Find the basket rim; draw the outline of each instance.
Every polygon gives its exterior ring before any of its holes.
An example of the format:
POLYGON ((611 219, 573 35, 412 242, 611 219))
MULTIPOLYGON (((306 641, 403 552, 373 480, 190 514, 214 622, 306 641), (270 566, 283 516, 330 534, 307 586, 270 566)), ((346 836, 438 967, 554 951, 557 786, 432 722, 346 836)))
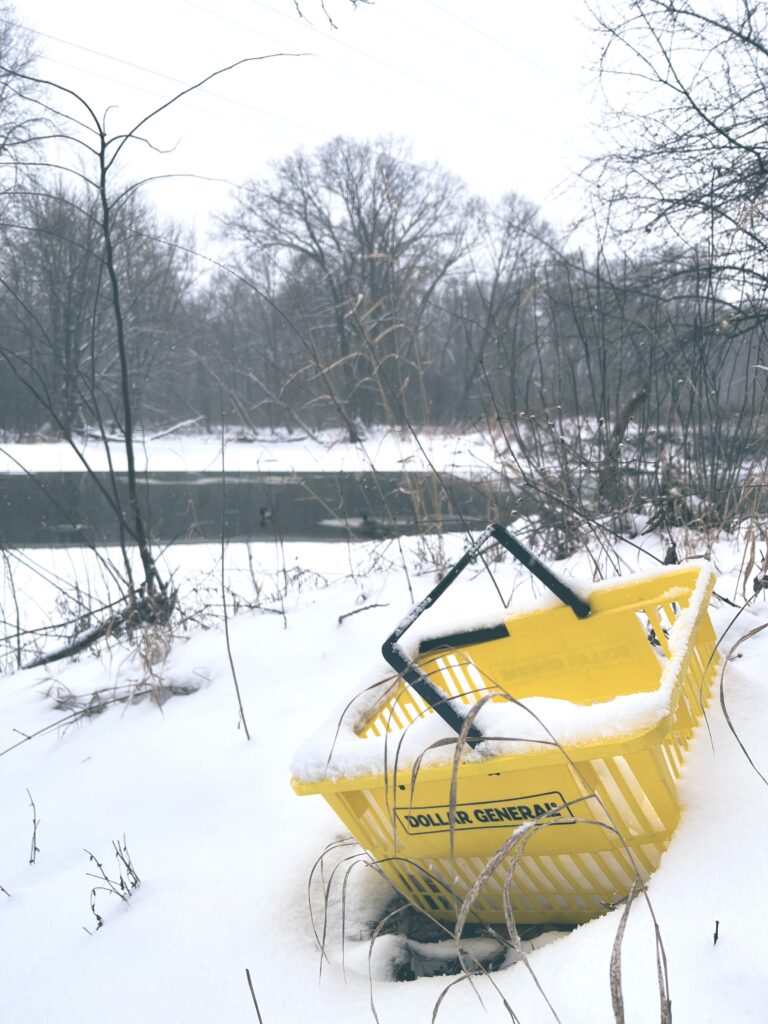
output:
MULTIPOLYGON (((462 778, 562 765, 564 760, 576 763, 601 758, 634 753, 661 743, 673 726, 680 702, 686 665, 691 655, 692 643, 684 646, 669 695, 667 710, 654 722, 629 731, 594 740, 564 744, 543 740, 488 740, 480 743, 473 752, 469 746, 459 765, 459 772, 462 778), (489 745, 495 748, 504 743, 517 744, 525 742, 527 749, 520 751, 483 753, 483 748, 489 745), (540 743, 541 749, 530 749, 529 743, 540 743)), ((608 599, 600 610, 607 611, 615 609, 616 593, 641 586, 644 591, 655 582, 685 575, 692 582, 687 591, 689 599, 699 590, 696 601, 685 608, 692 616, 691 631, 697 631, 707 614, 708 605, 715 583, 715 575, 709 565, 662 567, 650 573, 614 581, 611 588, 598 584, 595 589, 608 599)), ((297 795, 330 794, 360 790, 413 786, 413 770, 410 765, 396 771, 344 775, 329 766, 329 773, 322 778, 308 779, 292 776, 291 784, 297 795)), ((437 782, 450 779, 454 772, 453 759, 435 764, 424 764, 419 768, 418 777, 422 782, 437 782)), ((715 647, 708 666, 716 664, 720 656, 715 647)), ((532 614, 531 609, 521 615, 532 614)))
MULTIPOLYGON (((603 740, 574 744, 558 744, 534 740, 525 742, 540 742, 545 749, 539 750, 482 755, 483 742, 474 749, 478 759, 462 759, 459 764, 459 774, 463 777, 497 774, 534 768, 542 768, 562 764, 564 758, 575 763, 637 752, 662 741, 671 728, 675 717, 675 710, 670 710, 652 726, 603 740)), ((292 777, 291 786, 300 795, 348 791, 412 785, 413 769, 409 767, 397 771, 346 777, 342 776, 313 781, 306 781, 292 777)), ((434 782, 450 779, 454 770, 453 763, 444 762, 434 765, 423 765, 418 772, 418 780, 434 782)), ((507 741, 489 740, 485 742, 496 745, 500 742, 521 742, 513 740, 507 741)))

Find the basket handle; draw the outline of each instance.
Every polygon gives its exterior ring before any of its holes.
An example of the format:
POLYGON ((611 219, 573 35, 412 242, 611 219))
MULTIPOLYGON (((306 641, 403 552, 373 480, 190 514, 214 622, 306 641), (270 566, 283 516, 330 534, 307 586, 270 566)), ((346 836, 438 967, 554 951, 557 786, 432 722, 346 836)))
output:
MULTIPOLYGON (((464 554, 427 595, 413 607, 382 646, 382 653, 385 660, 403 679, 459 735, 465 724, 465 718, 445 695, 406 654, 398 642, 403 635, 424 612, 431 607, 464 570, 470 564, 477 558, 486 542, 491 538, 500 544, 532 572, 537 579, 574 612, 578 618, 586 618, 591 612, 589 604, 581 598, 505 528, 500 523, 491 523, 469 547, 464 554)), ((466 735, 467 743, 473 747, 483 740, 482 734, 474 725, 470 725, 466 735)))

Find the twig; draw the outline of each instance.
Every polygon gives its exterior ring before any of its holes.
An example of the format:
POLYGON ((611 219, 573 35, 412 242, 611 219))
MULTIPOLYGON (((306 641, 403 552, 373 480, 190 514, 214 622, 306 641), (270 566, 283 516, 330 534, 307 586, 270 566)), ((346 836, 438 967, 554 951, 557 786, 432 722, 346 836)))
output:
POLYGON ((611 954, 609 971, 612 1005, 616 1024, 624 1024, 625 1019, 621 977, 621 948, 630 910, 635 896, 637 886, 635 882, 627 898, 620 920, 611 954))
POLYGON ((121 876, 117 882, 109 878, 102 864, 95 855, 86 849, 85 852, 98 869, 99 873, 98 875, 87 873, 87 877, 89 877, 103 880, 106 884, 102 886, 95 887, 92 891, 94 893, 99 889, 110 892, 126 903, 128 897, 126 884, 121 876))
MULTIPOLYGON (((118 865, 119 871, 117 880, 110 878, 107 874, 102 864, 95 855, 86 849, 85 852, 98 870, 98 874, 87 872, 87 877, 93 878, 104 883, 93 887, 90 894, 90 908, 96 920, 97 932, 104 924, 103 918, 96 909, 96 894, 100 891, 106 892, 119 898, 123 903, 128 903, 134 892, 141 884, 127 847, 126 839, 124 834, 122 842, 113 840, 113 848, 118 865)), ((92 934, 88 928, 83 927, 88 934, 92 934)))
POLYGON ((36 854, 41 851, 37 845, 37 833, 39 822, 36 816, 36 809, 34 801, 28 788, 26 791, 29 798, 32 810, 33 822, 33 827, 31 840, 29 864, 35 864, 36 860, 36 854))
POLYGON ((343 614, 338 617, 338 623, 341 624, 346 619, 362 612, 376 608, 389 607, 389 603, 374 603, 358 608, 343 614))
POLYGON ((231 646, 226 596, 225 565, 226 543, 225 529, 226 519, 226 483, 224 421, 223 394, 222 396, 221 464, 222 468, 221 483, 222 507, 221 520, 221 589, 225 639, 228 659, 237 699, 240 717, 247 741, 250 741, 250 735, 244 711, 238 679, 231 646))
POLYGON ((150 436, 150 440, 154 441, 161 439, 187 427, 194 426, 201 422, 203 419, 202 415, 194 418, 184 420, 171 426, 164 430, 150 436))
POLYGON ((123 834, 122 846, 119 841, 113 841, 113 847, 117 861, 125 870, 127 877, 128 883, 131 889, 138 888, 141 883, 140 879, 133 865, 131 857, 127 847, 127 843, 125 834, 123 834))
POLYGON ((247 967, 245 971, 248 985, 254 1005, 259 1023, 259 1024, 263 1024, 263 1020, 260 1012, 253 985, 249 969, 247 967))
POLYGON ((37 668, 75 655, 89 648, 105 637, 112 636, 119 636, 124 630, 129 631, 139 625, 168 621, 175 605, 176 595, 174 591, 168 593, 166 588, 160 592, 149 593, 141 589, 129 596, 126 608, 111 615, 105 620, 77 634, 73 639, 51 652, 40 655, 25 664, 24 669, 37 668))
POLYGON ((2 555, 5 568, 5 573, 10 585, 11 593, 15 614, 15 618, 16 634, 8 639, 15 639, 16 643, 16 655, 15 659, 17 668, 21 668, 22 660, 21 629, 21 617, 13 570, 10 559, 4 546, 2 548, 2 555))

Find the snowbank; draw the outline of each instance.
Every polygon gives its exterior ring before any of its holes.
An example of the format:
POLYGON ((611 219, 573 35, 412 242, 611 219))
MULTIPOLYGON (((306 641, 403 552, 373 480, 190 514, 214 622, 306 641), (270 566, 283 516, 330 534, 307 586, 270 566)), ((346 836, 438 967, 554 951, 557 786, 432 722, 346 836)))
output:
MULTIPOLYGON (((359 1024, 372 1019, 366 931, 386 900, 379 878, 358 867, 346 890, 347 977, 338 944, 343 871, 329 893, 328 959, 319 980, 320 958, 306 907, 307 879, 315 859, 340 833, 338 822, 320 798, 296 799, 288 782, 294 743, 336 706, 411 602, 403 574, 392 570, 351 576, 344 564, 328 565, 325 588, 308 587, 285 597, 286 618, 255 609, 232 619, 230 634, 252 740, 247 744, 238 717, 223 632, 202 628, 177 641, 162 673, 200 683, 196 692, 163 704, 114 705, 101 714, 45 733, 4 756, 0 775, 0 883, 11 896, 0 895, 0 986, 3 1024, 134 1024, 143 1020, 177 1024, 250 1024, 257 1019, 244 974, 250 968, 264 1024, 310 1020, 318 1024, 359 1024), (129 903, 97 892, 104 927, 94 932, 87 848, 113 871, 112 841, 125 837, 141 882, 129 903), (32 817, 27 788, 34 799, 39 820, 36 862, 29 864, 32 817), (341 615, 370 605, 376 607, 338 622, 341 615)), ((768 838, 768 789, 744 757, 715 698, 694 741, 681 782, 684 816, 648 889, 666 956, 675 1024, 763 1021, 768 1004, 766 878, 761 858, 768 838)), ((438 1011, 441 1024, 510 1020, 502 995, 523 1022, 554 1021, 537 981, 564 1024, 608 1024, 613 1021, 608 968, 621 912, 617 910, 533 951, 530 974, 521 964, 449 989, 438 1011)), ((726 653, 738 637, 757 631, 722 668, 728 710, 740 737, 764 775, 768 706, 763 670, 768 654, 768 611, 762 594, 734 621, 735 609, 717 605, 712 613, 726 653)), ((65 718, 46 694, 54 680, 78 693, 121 681, 124 656, 115 648, 111 656, 5 677, 0 688, 0 746, 4 748, 65 718)), ((642 899, 632 909, 621 950, 627 1024, 646 1024, 659 1018, 654 926, 642 899)), ((372 992, 381 1024, 426 1024, 449 979, 426 978, 399 984, 374 979, 372 992)), ((721 593, 734 593, 741 551, 723 542, 715 550, 721 593)), ((385 936, 373 971, 396 952, 396 936, 385 936)), ((618 553, 634 566, 635 550, 624 544, 618 553)), ((332 554, 318 545, 316 568, 332 554)), ((256 563, 273 557, 253 546, 256 563)), ((312 549, 303 546, 301 560, 309 566, 312 549)), ((519 584, 505 575, 505 594, 519 584)))

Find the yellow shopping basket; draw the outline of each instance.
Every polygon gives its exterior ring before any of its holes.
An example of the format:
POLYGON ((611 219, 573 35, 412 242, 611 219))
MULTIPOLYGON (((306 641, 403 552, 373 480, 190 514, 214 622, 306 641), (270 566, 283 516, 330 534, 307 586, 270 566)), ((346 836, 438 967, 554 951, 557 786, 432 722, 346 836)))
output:
POLYGON ((715 578, 706 567, 665 567, 652 574, 594 585, 586 601, 497 524, 492 524, 388 639, 382 651, 398 675, 356 730, 355 743, 373 743, 385 751, 377 773, 292 780, 298 794, 321 794, 398 890, 438 921, 455 921, 463 902, 471 903, 470 921, 505 922, 505 901, 518 923, 576 924, 590 919, 626 898, 656 867, 680 816, 676 785, 691 734, 703 712, 715 670, 715 640, 707 609, 715 578), (423 640, 411 659, 398 643, 405 632, 479 554, 491 538, 501 543, 527 566, 563 604, 538 607, 483 628, 423 640), (533 696, 570 702, 577 740, 558 742, 558 736, 539 731, 537 739, 482 733, 483 715, 533 696), (398 765, 398 748, 407 732, 436 713, 458 734, 444 761, 429 755, 405 769, 398 765), (590 709, 614 708, 604 702, 641 694, 641 725, 605 727, 605 715, 589 719, 590 709), (579 719, 600 721, 600 737, 578 736, 579 719))

